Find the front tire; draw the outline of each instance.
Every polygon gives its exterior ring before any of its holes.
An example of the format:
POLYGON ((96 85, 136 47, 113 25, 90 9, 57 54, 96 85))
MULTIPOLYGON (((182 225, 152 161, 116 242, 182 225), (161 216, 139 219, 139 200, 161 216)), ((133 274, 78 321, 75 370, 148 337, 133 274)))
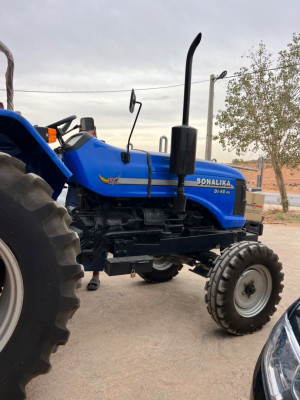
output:
POLYGON ((253 332, 261 329, 263 325, 267 323, 276 310, 276 306, 281 299, 280 294, 283 288, 282 282, 283 280, 282 265, 278 260, 278 256, 270 249, 266 246, 260 243, 243 241, 232 245, 224 250, 221 255, 217 258, 209 280, 206 285, 206 300, 208 311, 219 326, 231 333, 236 335, 240 335, 253 332))
POLYGON ((71 221, 65 209, 51 199, 51 188, 39 176, 25 173, 24 164, 6 154, 0 153, 0 396, 1 400, 17 400, 25 398, 25 386, 32 378, 49 370, 49 355, 60 345, 66 343, 69 333, 65 325, 79 306, 79 302, 74 293, 76 283, 81 275, 81 266, 75 262, 79 249, 79 243, 77 235, 69 230, 68 226, 71 221))
POLYGON ((142 273, 138 274, 146 281, 152 283, 156 283, 165 282, 169 281, 175 277, 182 268, 182 264, 175 264, 167 259, 169 257, 164 256, 160 257, 155 257, 153 263, 153 270, 150 272, 142 273))

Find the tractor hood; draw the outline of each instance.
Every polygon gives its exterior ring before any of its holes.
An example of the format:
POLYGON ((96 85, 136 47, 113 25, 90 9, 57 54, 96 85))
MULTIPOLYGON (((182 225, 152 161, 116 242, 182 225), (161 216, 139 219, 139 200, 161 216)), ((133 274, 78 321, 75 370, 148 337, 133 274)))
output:
MULTIPOLYGON (((206 176, 222 176, 227 178, 236 179, 245 179, 243 175, 237 170, 224 164, 219 164, 214 162, 197 159, 196 161, 195 174, 198 175, 204 174, 206 176)), ((170 154, 155 153, 151 153, 151 163, 153 171, 160 172, 169 173, 170 154)))
MULTIPOLYGON (((63 154, 63 160, 67 167, 73 174, 71 180, 103 196, 118 198, 172 198, 176 196, 178 179, 176 175, 169 172, 170 158, 168 154, 156 153, 149 153, 145 151, 135 150, 130 150, 130 163, 123 163, 121 155, 124 150, 109 145, 86 133, 81 136, 77 134, 74 138, 69 140, 70 145, 63 154)), ((196 162, 195 174, 185 176, 185 190, 188 200, 200 204, 211 212, 219 222, 222 227, 227 228, 243 226, 245 220, 243 215, 235 215, 236 190, 238 181, 246 181, 239 171, 224 165, 200 160, 196 162)))

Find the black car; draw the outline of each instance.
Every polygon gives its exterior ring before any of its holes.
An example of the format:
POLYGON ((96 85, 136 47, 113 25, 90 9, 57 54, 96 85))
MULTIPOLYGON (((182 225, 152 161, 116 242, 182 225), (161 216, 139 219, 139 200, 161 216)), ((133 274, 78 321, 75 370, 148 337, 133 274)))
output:
POLYGON ((300 298, 289 307, 289 308, 275 325, 258 359, 254 373, 251 391, 251 400, 300 400, 300 298))

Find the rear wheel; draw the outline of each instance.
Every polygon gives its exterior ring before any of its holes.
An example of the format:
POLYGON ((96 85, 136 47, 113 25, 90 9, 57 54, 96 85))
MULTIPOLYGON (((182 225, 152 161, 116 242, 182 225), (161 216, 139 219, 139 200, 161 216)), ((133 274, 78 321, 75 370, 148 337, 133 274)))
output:
POLYGON ((151 272, 141 273, 140 276, 145 280, 152 283, 165 282, 170 280, 175 277, 182 268, 182 264, 175 264, 167 259, 169 257, 163 256, 161 257, 155 257, 153 263, 153 269, 151 272))
POLYGON ((208 310, 212 317, 218 325, 233 334, 240 335, 253 332, 259 329, 268 322, 276 310, 276 306, 281 299, 280 294, 283 288, 282 281, 283 281, 282 264, 278 261, 278 257, 271 249, 260 243, 243 241, 245 242, 236 243, 224 250, 221 255, 217 258, 209 280, 206 285, 207 294, 206 299, 208 310))
POLYGON ((60 345, 66 343, 69 333, 66 324, 80 304, 74 293, 76 283, 81 275, 81 268, 76 262, 76 256, 79 251, 79 242, 76 234, 69 230, 70 219, 65 209, 51 199, 51 189, 41 178, 33 174, 25 174, 23 163, 5 154, 0 153, 0 396, 1 400, 13 399, 17 400, 25 398, 25 386, 32 378, 49 370, 49 355, 60 345))

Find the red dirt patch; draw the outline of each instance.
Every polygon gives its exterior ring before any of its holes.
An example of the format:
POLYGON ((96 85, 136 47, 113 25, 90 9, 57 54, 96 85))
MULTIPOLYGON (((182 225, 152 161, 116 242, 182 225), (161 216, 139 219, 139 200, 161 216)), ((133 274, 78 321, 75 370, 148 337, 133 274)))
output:
MULTIPOLYGON (((290 170, 285 167, 283 169, 284 182, 285 181, 287 192, 289 194, 300 194, 300 168, 294 170, 290 170)), ((266 192, 278 192, 278 189, 273 169, 271 163, 265 163, 264 167, 263 176, 263 181, 262 190, 266 192)), ((257 176, 260 172, 240 170, 246 178, 248 187, 256 187, 257 176)), ((257 162, 244 162, 246 163, 236 164, 239 166, 251 168, 257 168, 257 162)))

